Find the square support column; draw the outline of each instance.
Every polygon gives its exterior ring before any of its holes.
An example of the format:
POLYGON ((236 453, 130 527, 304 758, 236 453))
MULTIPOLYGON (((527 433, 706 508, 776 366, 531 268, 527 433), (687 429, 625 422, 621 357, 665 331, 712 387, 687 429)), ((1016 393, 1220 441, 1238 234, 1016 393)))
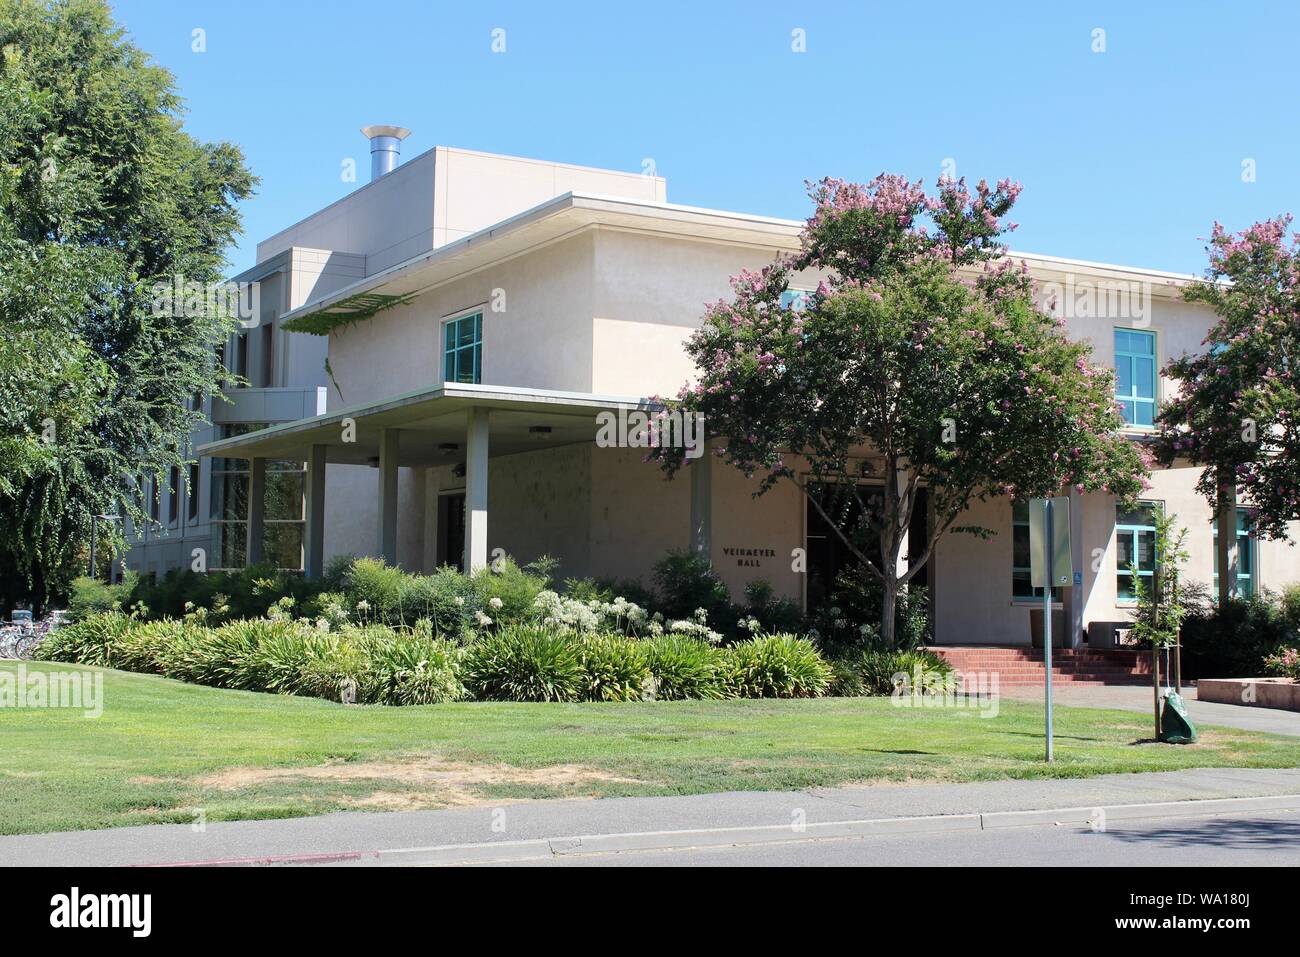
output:
POLYGON ((488 566, 488 540, 487 536, 488 512, 489 420, 488 409, 474 408, 469 411, 466 450, 466 480, 464 554, 464 567, 470 574, 488 566))
POLYGON ((323 545, 326 445, 313 445, 309 451, 305 480, 304 576, 309 580, 317 580, 323 576, 323 545))
POLYGON ((378 507, 378 543, 379 555, 390 566, 397 565, 397 515, 399 432, 395 429, 382 429, 380 435, 378 507))
POLYGON ((690 549, 693 553, 701 555, 711 562, 712 548, 712 465, 714 457, 708 442, 702 439, 704 443, 703 453, 688 465, 691 483, 690 518, 690 549))
POLYGON ((1216 519, 1217 526, 1216 553, 1218 570, 1217 599, 1220 608, 1226 607, 1229 599, 1237 593, 1238 562, 1236 485, 1232 482, 1224 482, 1219 485, 1219 498, 1216 519))
POLYGON ((263 558, 265 507, 266 458, 257 457, 250 460, 247 527, 246 532, 246 566, 250 567, 260 564, 263 558))

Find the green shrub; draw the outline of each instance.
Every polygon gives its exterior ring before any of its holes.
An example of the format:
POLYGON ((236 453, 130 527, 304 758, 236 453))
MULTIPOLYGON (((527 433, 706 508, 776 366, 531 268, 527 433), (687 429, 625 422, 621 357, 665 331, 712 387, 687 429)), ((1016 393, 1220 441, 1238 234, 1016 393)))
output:
POLYGON ((1182 673, 1184 678, 1215 678, 1254 677, 1263 673, 1265 659, 1286 647, 1300 645, 1295 626, 1291 623, 1281 597, 1271 592, 1242 599, 1234 599, 1222 610, 1214 606, 1193 611, 1184 622, 1181 637, 1182 647, 1182 673))
POLYGON ((191 640, 183 647, 175 649, 168 662, 168 676, 195 683, 218 687, 242 688, 246 690, 261 690, 244 683, 243 674, 267 622, 255 619, 232 622, 215 628, 202 627, 191 629, 191 640))
POLYGON ((138 583, 138 573, 129 570, 119 583, 113 584, 83 576, 73 580, 67 607, 69 621, 78 621, 95 614, 122 610, 127 607, 129 596, 138 583))
POLYGON ((167 674, 172 664, 182 653, 191 636, 190 631, 185 622, 168 618, 147 622, 133 620, 117 638, 113 666, 125 670, 146 673, 167 674))
POLYGON ((722 649, 689 636, 670 634, 643 641, 648 668, 655 681, 656 698, 667 700, 698 699, 713 700, 728 697, 725 655, 722 649))
POLYGON ((535 600, 540 593, 549 587, 548 579, 527 569, 522 569, 510 558, 502 558, 473 576, 474 585, 480 597, 484 613, 499 626, 517 624, 527 621, 532 617, 535 600))
POLYGON ((895 675, 907 674, 909 683, 917 682, 918 674, 923 686, 932 686, 953 673, 953 667, 938 655, 927 650, 889 651, 867 649, 837 662, 836 694, 842 696, 873 695, 890 695, 895 689, 895 675))
POLYGON ((693 618, 697 609, 704 609, 710 627, 725 635, 736 635, 741 611, 731 602, 729 590, 706 556, 690 551, 672 550, 654 565, 653 573, 658 609, 667 619, 688 620, 693 618))
POLYGON ((476 627, 477 616, 482 609, 482 598, 470 579, 452 567, 444 566, 428 576, 411 576, 403 596, 403 607, 412 618, 411 623, 422 618, 429 620, 438 634, 453 637, 463 637, 472 633, 476 627))
POLYGON ((401 623, 400 603, 407 576, 401 569, 387 564, 384 560, 376 558, 360 558, 353 561, 343 576, 344 591, 352 605, 351 613, 360 621, 378 621, 390 623, 401 623))
POLYGON ((810 641, 793 635, 782 634, 762 636, 734 645, 727 651, 731 659, 729 677, 735 694, 740 697, 773 698, 814 697, 825 693, 832 678, 832 669, 810 641))
POLYGON ((763 631, 767 633, 792 633, 804 630, 805 618, 799 603, 788 598, 775 598, 773 586, 766 579, 753 579, 745 585, 746 607, 746 615, 758 621, 763 631))
POLYGON ((638 640, 615 634, 596 634, 583 636, 575 639, 579 661, 585 674, 586 686, 583 697, 592 701, 634 701, 642 699, 649 672, 645 650, 638 640))
POLYGON ((861 697, 869 694, 862 670, 859 666, 857 661, 851 658, 840 658, 829 661, 832 671, 832 677, 826 693, 834 697, 861 697))
POLYGON ((98 667, 116 667, 119 639, 134 623, 133 619, 119 612, 110 612, 91 615, 54 630, 44 639, 38 651, 39 656, 47 660, 81 664, 98 667))
POLYGON ((459 675, 465 648, 452 641, 432 637, 427 633, 390 631, 386 634, 371 634, 363 639, 367 654, 367 665, 363 688, 364 700, 386 705, 424 705, 459 700, 468 694, 459 675))
POLYGON ((465 683, 475 697, 484 700, 529 701, 576 701, 582 697, 586 684, 586 678, 571 636, 538 626, 510 626, 498 632, 480 636, 468 646, 465 663, 465 683))
MULTIPOLYGON (((840 573, 836 578, 829 598, 812 622, 816 645, 830 658, 847 657, 869 648, 880 648, 879 629, 882 613, 882 586, 867 570, 859 568, 850 568, 840 573)), ((923 646, 930 641, 929 601, 927 589, 918 586, 907 588, 898 595, 895 608, 895 644, 897 649, 907 650, 923 646)))

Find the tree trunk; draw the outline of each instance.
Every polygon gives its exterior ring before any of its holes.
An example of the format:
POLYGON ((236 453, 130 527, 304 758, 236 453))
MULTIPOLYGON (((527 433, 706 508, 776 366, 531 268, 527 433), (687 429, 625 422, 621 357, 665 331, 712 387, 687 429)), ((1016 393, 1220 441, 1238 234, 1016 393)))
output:
POLYGON ((882 588, 881 639, 886 648, 894 650, 896 641, 896 608, 899 584, 893 568, 886 571, 882 588))

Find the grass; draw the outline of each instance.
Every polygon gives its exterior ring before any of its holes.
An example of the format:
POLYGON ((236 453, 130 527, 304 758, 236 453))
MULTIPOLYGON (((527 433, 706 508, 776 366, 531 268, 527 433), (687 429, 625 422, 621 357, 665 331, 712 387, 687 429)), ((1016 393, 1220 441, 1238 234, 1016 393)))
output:
MULTIPOLYGON (((212 689, 144 675, 105 670, 103 716, 93 720, 72 709, 0 708, 0 833, 23 833, 162 822, 190 822, 199 811, 209 820, 298 816, 351 808, 412 808, 564 796, 666 795, 726 790, 790 789, 870 781, 1066 777, 1198 767, 1300 767, 1300 748, 1295 739, 1229 729, 1203 729, 1203 742, 1189 747, 1151 744, 1149 717, 1136 713, 1058 707, 1055 766, 1042 763, 1042 709, 1034 704, 1002 699, 997 717, 983 719, 970 709, 894 708, 888 699, 562 704, 461 703, 421 707, 347 707, 321 700, 212 689)), ((71 665, 27 664, 28 670, 95 670, 71 665)))

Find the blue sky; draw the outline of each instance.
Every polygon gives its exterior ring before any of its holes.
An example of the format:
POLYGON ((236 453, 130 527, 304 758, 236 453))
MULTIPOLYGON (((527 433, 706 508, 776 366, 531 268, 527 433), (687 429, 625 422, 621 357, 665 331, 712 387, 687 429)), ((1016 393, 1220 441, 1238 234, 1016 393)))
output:
POLYGON ((368 179, 368 149, 357 128, 373 122, 408 126, 405 157, 442 145, 637 171, 648 157, 668 183, 668 201, 794 218, 808 215, 803 180, 829 175, 865 181, 884 169, 933 182, 948 159, 970 179, 1012 177, 1026 184, 1015 214, 1015 249, 1186 272, 1203 270, 1203 238, 1216 218, 1235 229, 1279 212, 1299 210, 1300 127, 1293 106, 1299 71, 1300 3, 762 3, 459 3, 317 0, 114 0, 115 15, 137 43, 176 75, 193 135, 241 144, 262 185, 244 207, 244 235, 229 259, 236 270, 252 265, 256 241, 355 189, 339 178, 342 159, 356 158, 359 183, 368 179), (505 30, 505 53, 492 53, 492 30, 505 30), (205 30, 206 52, 191 51, 194 29, 205 30), (807 52, 792 52, 793 30, 804 30, 807 52), (1095 29, 1105 30, 1105 52, 1093 52, 1095 29), (1255 182, 1243 182, 1243 161, 1253 161, 1255 182))

